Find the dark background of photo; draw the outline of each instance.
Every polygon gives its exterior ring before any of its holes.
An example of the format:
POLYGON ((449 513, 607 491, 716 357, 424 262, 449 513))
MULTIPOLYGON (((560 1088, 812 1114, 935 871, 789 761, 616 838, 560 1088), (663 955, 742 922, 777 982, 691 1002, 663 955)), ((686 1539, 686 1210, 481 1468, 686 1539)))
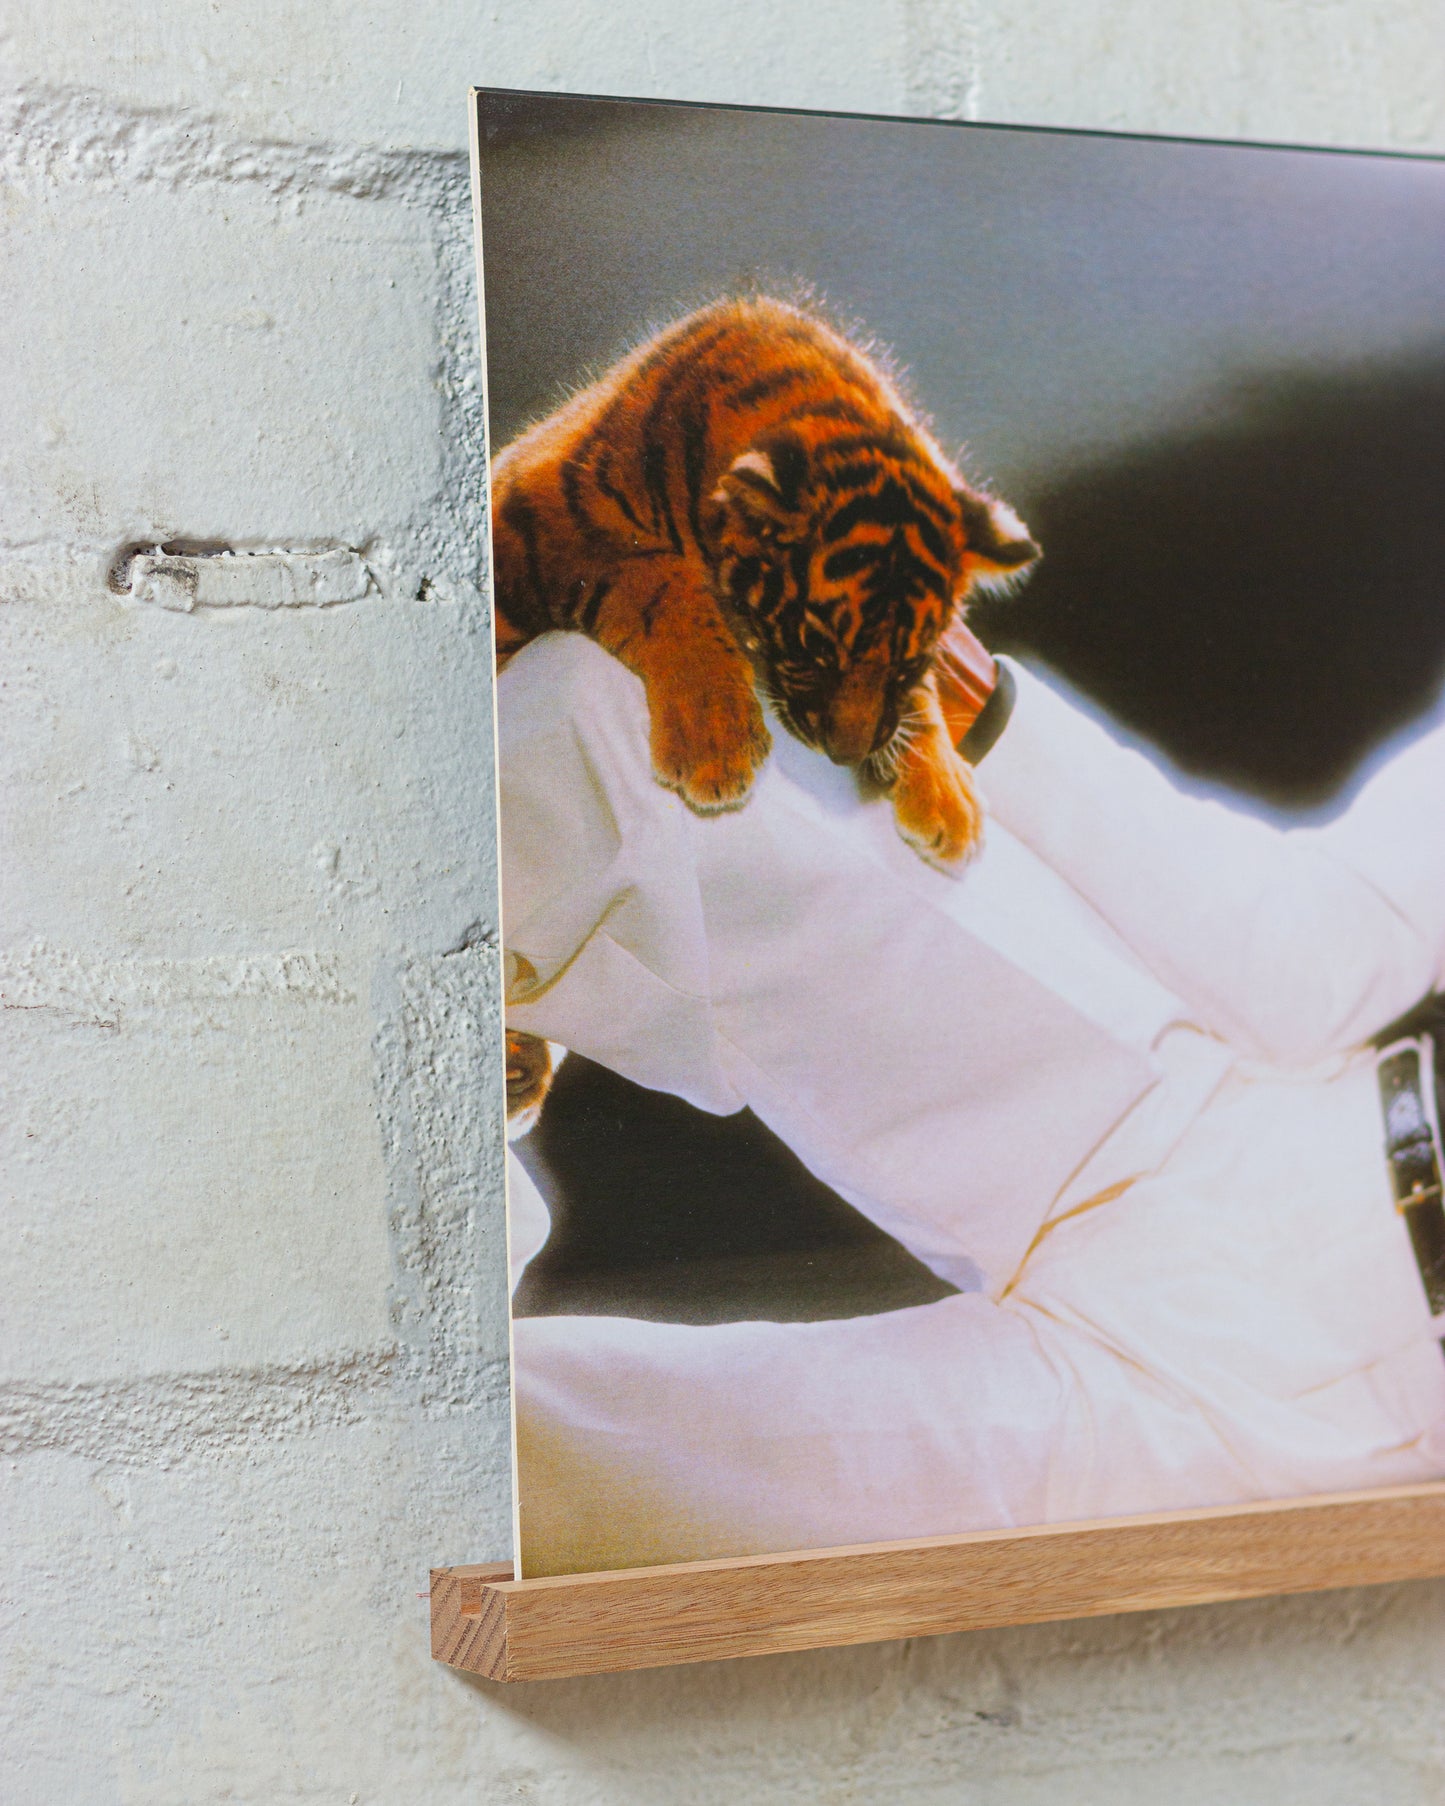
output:
MULTIPOLYGON (((1389 741, 1436 699, 1445 659, 1445 162, 1396 157, 495 94, 480 100, 489 414, 497 447, 665 320, 723 292, 812 292, 841 324, 888 347, 945 448, 1018 508, 1045 549, 1044 561, 1019 596, 980 604, 971 618, 989 645, 1041 664, 1197 787, 1222 791, 1281 821, 1316 819, 1336 809, 1389 741)), ((538 1129, 518 1149, 553 1207, 554 1232, 515 1302, 519 1312, 604 1311, 692 1320, 847 1315, 924 1301, 949 1289, 806 1173, 751 1116, 712 1119, 574 1058, 566 1062, 538 1129)))

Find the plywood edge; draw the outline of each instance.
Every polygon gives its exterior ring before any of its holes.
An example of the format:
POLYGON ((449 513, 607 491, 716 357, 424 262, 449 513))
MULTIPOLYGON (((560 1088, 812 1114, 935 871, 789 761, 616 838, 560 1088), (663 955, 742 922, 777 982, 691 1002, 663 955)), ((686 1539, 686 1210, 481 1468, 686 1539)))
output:
POLYGON ((455 1667, 496 1680, 542 1679, 1222 1601, 1445 1575, 1445 1482, 1377 1491, 899 1542, 515 1581, 509 1563, 434 1570, 431 1629, 435 1657, 455 1667))

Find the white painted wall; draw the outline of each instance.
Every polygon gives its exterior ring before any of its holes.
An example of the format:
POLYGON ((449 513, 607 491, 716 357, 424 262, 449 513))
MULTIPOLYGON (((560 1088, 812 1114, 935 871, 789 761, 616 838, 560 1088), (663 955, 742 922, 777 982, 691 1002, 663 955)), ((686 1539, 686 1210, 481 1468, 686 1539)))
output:
POLYGON ((488 983, 494 919, 486 622, 478 592, 478 408, 463 103, 469 82, 1445 149, 1445 19, 1440 0, 1007 0, 646 0, 414 6, 261 0, 10 0, 0 30, 6 93, 0 137, 0 674, 4 704, 0 1074, 5 1200, 0 1380, 6 1631, 0 1682, 0 1795, 10 1806, 634 1801, 1191 1802, 1437 1802, 1445 1792, 1445 1588, 1429 1585, 510 1690, 470 1684, 428 1662, 422 1590, 428 1563, 505 1554, 508 1498, 497 1124, 485 1105, 498 1022, 488 983), (161 580, 118 595, 106 580, 117 549, 179 536, 303 552, 354 547, 325 607, 306 595, 306 561, 228 572, 195 610, 161 580))

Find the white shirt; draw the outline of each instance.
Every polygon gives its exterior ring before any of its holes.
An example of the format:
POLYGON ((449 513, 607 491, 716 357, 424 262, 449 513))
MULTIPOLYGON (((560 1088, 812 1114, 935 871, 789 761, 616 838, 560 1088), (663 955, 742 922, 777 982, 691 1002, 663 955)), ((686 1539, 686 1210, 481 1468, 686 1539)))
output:
MULTIPOLYGON (((581 635, 550 635, 530 645, 501 675, 499 704, 504 937, 509 959, 508 1021, 589 1056, 637 1082, 722 1114, 748 1105, 828 1184, 954 1283, 1005 1286, 1044 1219, 1078 1199, 1157 1165, 1241 1056, 1304 1067, 1335 1056, 1417 1001, 1439 965, 1439 924, 1425 930, 1331 849, 1342 833, 1292 834, 1180 794, 1152 767, 1022 670, 1014 718, 981 773, 993 810, 983 854, 958 877, 931 870, 898 838, 887 797, 860 802, 854 777, 776 729, 773 753, 743 810, 700 818, 652 778, 641 683, 581 635)), ((1445 898, 1445 828, 1439 838, 1437 918, 1445 898)))

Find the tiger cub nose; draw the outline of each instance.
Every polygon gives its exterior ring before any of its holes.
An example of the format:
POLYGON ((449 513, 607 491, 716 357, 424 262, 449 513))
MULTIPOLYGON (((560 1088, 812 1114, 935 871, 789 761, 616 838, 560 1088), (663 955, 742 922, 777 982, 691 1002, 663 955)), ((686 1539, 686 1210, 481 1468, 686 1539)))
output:
POLYGON ((823 735, 823 742, 828 755, 836 764, 856 765, 880 748, 891 737, 892 729, 883 710, 854 707, 847 709, 835 709, 827 722, 823 735))

